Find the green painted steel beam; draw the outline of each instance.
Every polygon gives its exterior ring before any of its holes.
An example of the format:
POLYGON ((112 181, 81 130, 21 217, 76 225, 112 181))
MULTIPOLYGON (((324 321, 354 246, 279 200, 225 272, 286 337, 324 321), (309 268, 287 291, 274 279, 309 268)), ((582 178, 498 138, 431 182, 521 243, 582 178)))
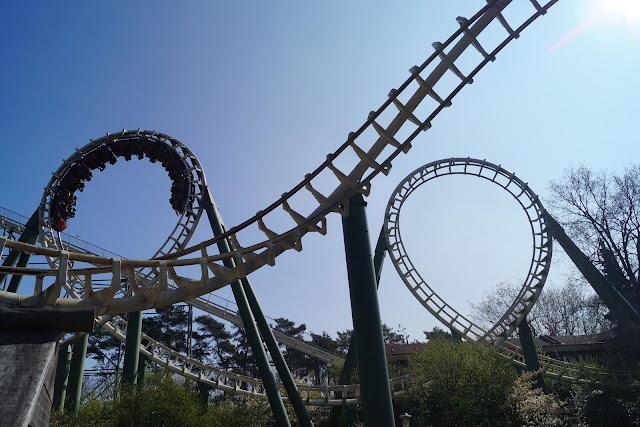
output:
MULTIPOLYGON (((291 425, 274 375, 272 371, 250 307, 247 297, 240 280, 231 283, 231 288, 238 307, 238 312, 242 320, 249 344, 251 346, 270 405, 277 423, 281 426, 286 427, 291 425)), ((214 236, 218 236, 226 232, 218 209, 209 190, 205 188, 203 200, 203 207, 207 214, 214 236)), ((231 252, 231 245, 227 238, 218 242, 218 248, 221 253, 231 252)), ((222 263, 229 268, 236 268, 234 259, 225 258, 222 263)))
POLYGON ((270 327, 262 310, 248 278, 242 278, 241 282, 252 312, 254 316, 261 335, 265 342, 275 366, 299 421, 302 427, 312 427, 313 423, 297 387, 270 327))
POLYGON ((57 363, 54 384, 53 409, 56 410, 64 410, 64 403, 66 396, 72 351, 71 350, 71 344, 66 343, 60 346, 58 350, 57 363))
POLYGON ((384 231, 384 227, 381 228, 374 252, 374 268, 377 288, 379 288, 380 280, 381 275, 385 257, 387 253, 388 246, 387 245, 387 240, 384 231))
MULTIPOLYGON (((535 372, 540 370, 540 366, 531 329, 525 317, 518 325, 518 332, 523 353, 525 359, 526 369, 529 372, 535 372)), ((535 376, 536 387, 545 390, 545 385, 543 376, 541 372, 538 372, 535 376)))
POLYGON ((255 360, 267 394, 268 399, 278 425, 283 426, 289 426, 291 425, 274 375, 272 371, 253 316, 250 309, 245 292, 240 282, 237 281, 231 284, 232 289, 242 320, 247 339, 253 351, 253 355, 255 360))
POLYGON ((589 259, 566 234, 564 230, 560 225, 550 214, 546 213, 545 218, 551 230, 552 237, 558 242, 575 265, 592 287, 616 319, 620 321, 626 318, 637 324, 640 324, 640 315, 634 306, 621 295, 618 291, 598 270, 589 259))
MULTIPOLYGON (((377 243, 374 252, 374 268, 377 288, 379 288, 382 269, 387 250, 388 249, 386 237, 384 233, 384 227, 381 227, 377 243)), ((347 353, 338 383, 342 385, 349 384, 356 362, 355 335, 352 335, 347 353)), ((342 411, 342 406, 337 406, 332 408, 328 423, 331 426, 338 426, 340 415, 342 411)), ((342 396, 341 392, 337 392, 337 398, 341 398, 342 396)))
POLYGON ((137 382, 139 362, 139 352, 141 339, 142 321, 142 311, 130 312, 127 317, 127 324, 124 361, 123 366, 123 374, 122 378, 123 384, 135 385, 137 382))
POLYGON ((373 263, 366 214, 366 203, 360 193, 349 199, 349 215, 342 219, 352 313, 359 378, 361 401, 364 418, 364 424, 368 427, 386 427, 395 425, 391 393, 377 293, 376 274, 373 263))
POLYGON ((87 347, 89 335, 85 334, 74 341, 72 348, 72 354, 69 372, 68 386, 69 402, 69 409, 74 415, 78 413, 80 403, 84 370, 84 366, 86 358, 87 347))
POLYGON ((209 385, 202 382, 198 382, 197 385, 200 396, 203 412, 207 412, 208 408, 209 400, 209 392, 211 388, 209 385))
MULTIPOLYGON (((38 225, 39 215, 37 209, 25 225, 25 229, 17 241, 30 244, 34 244, 37 242, 38 234, 38 225)), ((12 249, 7 256, 2 265, 5 266, 16 266, 16 262, 18 267, 26 267, 30 261, 31 255, 30 253, 25 253, 12 249)), ((17 292, 23 276, 21 275, 14 275, 11 280, 7 288, 7 292, 17 292)), ((8 274, 3 272, 0 276, 0 284, 4 283, 8 274)))
POLYGON ((143 384, 146 379, 146 371, 147 373, 146 365, 148 358, 147 356, 142 353, 139 353, 138 367, 137 376, 137 384, 141 385, 142 384, 143 384))

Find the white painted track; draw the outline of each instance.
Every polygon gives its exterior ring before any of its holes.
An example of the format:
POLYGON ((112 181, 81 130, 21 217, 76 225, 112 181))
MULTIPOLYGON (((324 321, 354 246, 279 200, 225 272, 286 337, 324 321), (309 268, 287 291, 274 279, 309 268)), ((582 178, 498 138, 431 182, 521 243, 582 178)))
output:
MULTIPOLYGON (((387 173, 394 159, 401 153, 408 153, 417 136, 431 127, 432 120, 445 108, 450 107, 456 94, 473 81, 478 72, 531 23, 546 12, 557 0, 550 1, 542 6, 536 1, 516 0, 512 3, 524 2, 530 6, 531 16, 523 22, 507 22, 501 12, 512 4, 511 0, 492 0, 470 19, 459 18, 460 28, 444 43, 434 43, 434 52, 422 65, 411 68, 409 78, 397 89, 392 90, 382 106, 370 114, 368 120, 316 169, 280 199, 221 236, 185 249, 170 248, 178 250, 146 261, 66 252, 58 248, 29 245, 13 240, 6 240, 6 247, 49 257, 55 260, 54 267, 47 269, 24 269, 3 267, 1 273, 34 275, 39 283, 33 295, 15 294, 0 291, 0 301, 17 306, 94 307, 100 315, 144 310, 190 300, 224 286, 266 265, 274 265, 276 257, 288 249, 302 250, 302 238, 309 232, 326 233, 326 216, 331 213, 344 213, 350 197, 358 192, 368 195, 374 176, 387 173), (60 293, 70 276, 80 276, 85 287, 83 299, 61 298, 60 293), (483 44, 482 31, 495 21, 504 28, 505 39, 496 45, 483 44), (447 93, 436 93, 433 88, 443 76, 452 74, 460 83, 447 93), (147 280, 132 280, 127 291, 123 293, 120 279, 123 274, 136 279, 134 272, 142 270, 157 272, 147 280), (454 61, 468 50, 478 59, 475 68, 467 70, 454 61), (257 231, 265 236, 267 240, 247 245, 239 241, 245 230, 257 231), (317 203, 301 213, 296 204, 301 193, 310 194, 317 203), (219 254, 215 242, 230 238, 234 248, 232 253, 219 254), (344 153, 353 150, 358 160, 338 169, 335 165, 338 158, 342 161, 344 153), (93 277, 111 276, 111 285, 98 290, 92 288, 93 277), (282 231, 270 230, 268 223, 282 223, 283 213, 292 226, 282 231), (233 258, 237 268, 228 268, 221 264, 224 258, 233 258), (200 277, 188 277, 186 270, 193 266, 199 269, 200 277), (418 105, 425 112, 423 117, 416 117, 418 105), (396 113, 383 115, 387 111, 396 113)), ((104 138, 121 138, 127 135, 126 131, 104 138)), ((147 135, 162 135, 153 132, 141 131, 147 135)), ((46 197, 42 210, 47 210, 46 197)))
MULTIPOLYGON (((85 252, 72 252, 49 242, 41 246, 24 244, 13 239, 3 240, 4 247, 47 257, 52 261, 52 268, 32 268, 2 267, 1 273, 29 275, 37 278, 34 295, 17 294, 0 291, 0 302, 15 306, 94 307, 100 316, 143 310, 192 300, 235 281, 266 265, 274 265, 276 257, 289 249, 302 250, 302 239, 309 232, 326 233, 326 216, 331 213, 345 213, 351 196, 359 192, 368 196, 374 176, 387 173, 396 157, 402 153, 408 153, 417 136, 431 127, 431 122, 443 109, 451 106, 453 98, 511 41, 519 37, 522 31, 558 1, 549 1, 541 5, 537 0, 513 0, 513 3, 528 3, 531 7, 531 16, 522 22, 507 22, 501 12, 511 4, 512 0, 491 0, 479 12, 469 19, 459 18, 460 28, 446 42, 433 44, 435 50, 423 64, 411 68, 409 78, 397 89, 393 89, 381 107, 370 113, 367 121, 318 167, 281 198, 246 221, 218 237, 185 249, 193 224, 179 223, 156 256, 146 260, 133 260, 107 254, 96 255, 85 252), (495 20, 504 28, 505 40, 495 45, 483 44, 482 31, 495 20), (436 93, 433 88, 443 76, 451 72, 461 81, 448 93, 436 93), (454 61, 468 50, 475 52, 478 60, 474 69, 459 69, 454 61), (246 245, 241 244, 238 234, 252 228, 259 230, 267 240, 246 245), (310 194, 317 203, 303 213, 296 211, 296 196, 304 192, 310 194), (339 169, 335 166, 342 153, 352 149, 359 160, 339 169), (281 231, 270 230, 267 225, 284 214, 292 226, 281 231), (216 242, 228 238, 233 242, 234 252, 219 255, 216 242), (99 289, 92 286, 94 276, 111 276, 110 285, 99 289), (181 272, 192 266, 200 267, 200 277, 192 278, 181 272), (224 267, 221 261, 226 258, 233 258, 237 267, 233 269, 224 267), (383 112, 392 110, 396 112, 391 120, 383 121, 383 112), (416 117, 418 105, 428 112, 422 117, 416 117), (320 176, 327 171, 332 178, 330 185, 320 176), (129 286, 124 290, 121 280, 123 276, 129 279, 129 286)), ((150 344, 141 350, 156 359, 168 354, 166 366, 190 378, 196 375, 190 366, 198 366, 198 378, 223 389, 231 387, 240 394, 251 388, 251 394, 260 394, 259 380, 247 379, 245 385, 232 375, 211 369, 209 374, 204 365, 178 355, 147 338, 150 344), (155 353, 149 350, 151 344, 162 351, 155 353)), ((332 405, 344 404, 350 398, 357 399, 357 386, 341 386, 334 389, 325 388, 314 402, 332 405), (333 391, 345 391, 343 400, 331 400, 333 391)), ((546 375, 577 380, 585 369, 567 364, 556 366, 555 361, 542 362, 546 375)), ((122 131, 102 138, 121 138, 136 132, 159 136, 173 144, 174 138, 151 131, 122 131)), ((47 230, 48 197, 45 193, 41 207, 41 230, 47 230)), ((405 392, 414 380, 404 379, 392 381, 396 394, 405 392)), ((516 365, 525 366, 521 353, 516 347, 507 355, 516 365)), ((115 319, 116 324, 108 323, 117 337, 123 336, 117 330, 122 321, 115 319)), ((199 204, 202 191, 192 193, 199 204)))

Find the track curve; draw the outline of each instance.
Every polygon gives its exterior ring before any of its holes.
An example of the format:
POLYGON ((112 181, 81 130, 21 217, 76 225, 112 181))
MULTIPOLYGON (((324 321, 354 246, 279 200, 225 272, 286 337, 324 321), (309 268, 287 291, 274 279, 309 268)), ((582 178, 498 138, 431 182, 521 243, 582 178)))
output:
MULTIPOLYGON (((469 342, 489 344, 495 346, 502 357, 519 367, 527 368, 522 348, 505 340, 513 334, 518 324, 524 319, 537 300, 542 290, 549 271, 552 255, 552 238, 545 219, 545 209, 538 197, 528 185, 513 173, 493 163, 483 160, 468 158, 449 158, 428 163, 407 175, 398 185, 389 199, 385 214, 384 228, 390 258, 400 277, 410 291, 431 314, 449 328, 456 331, 469 342), (531 262, 527 276, 515 300, 503 315, 489 330, 485 330, 463 315, 443 300, 427 283, 420 274, 408 254, 401 237, 400 226, 401 208, 409 196, 422 185, 434 179, 449 175, 468 175, 487 180, 499 186, 508 192, 524 210, 531 228, 533 247, 531 262)), ((609 374, 605 370, 577 365, 538 354, 542 372, 546 376, 567 381, 582 381, 603 378, 609 374)))
MULTIPOLYGON (((59 236, 60 230, 57 225, 62 221, 66 224, 67 217, 60 218, 60 210, 74 210, 76 189, 83 190, 86 181, 91 180, 91 170, 99 169, 104 170, 108 163, 115 164, 119 156, 131 161, 134 156, 141 160, 146 157, 153 163, 159 161, 169 174, 173 182, 170 203, 179 215, 177 223, 164 242, 151 258, 162 256, 185 248, 192 237, 203 214, 203 193, 206 188, 206 181, 203 169, 197 158, 188 147, 176 139, 162 133, 139 130, 127 131, 106 135, 87 144, 70 155, 54 173, 45 189, 39 208, 39 241, 43 247, 58 249, 62 252, 66 250, 59 236), (61 194, 65 194, 68 199, 66 206, 61 209, 61 194), (78 169, 87 173, 83 179, 78 178, 78 169)), ((123 276, 135 278, 138 283, 155 284, 158 280, 159 271, 155 268, 146 267, 136 269, 134 275, 130 269, 123 276)), ((89 298, 94 291, 90 280, 78 290, 83 298, 89 298)), ((61 264, 56 257, 47 256, 50 267, 59 270, 61 264)), ((116 283, 113 290, 117 294, 126 295, 126 290, 118 289, 116 283)))
POLYGON ((416 137, 431 126, 432 121, 445 108, 451 106, 451 101, 478 73, 487 64, 495 60, 497 54, 535 20, 546 12, 557 0, 548 1, 543 7, 535 0, 529 1, 532 13, 528 19, 515 25, 507 22, 502 13, 512 0, 492 0, 470 19, 458 18, 460 28, 443 43, 433 43, 434 51, 423 64, 412 68, 410 77, 397 89, 391 91, 388 98, 379 109, 370 113, 366 122, 317 168, 283 197, 238 226, 218 237, 188 248, 146 260, 119 259, 71 253, 59 249, 34 246, 11 240, 4 243, 9 248, 54 258, 56 267, 48 269, 25 269, 2 267, 1 273, 33 275, 39 283, 33 296, 0 292, 0 301, 17 306, 94 307, 100 315, 149 309, 192 299, 228 284, 266 265, 274 265, 277 256, 289 249, 302 250, 302 237, 311 232, 326 233, 326 216, 331 212, 345 213, 349 198, 357 192, 368 195, 373 177, 381 173, 387 173, 394 159, 401 153, 407 153, 416 137), (70 275, 84 276, 86 298, 81 300, 60 298, 60 291, 70 275), (131 291, 122 296, 119 282, 123 271, 130 273, 143 268, 158 272, 151 280, 132 283, 131 291), (496 46, 481 45, 481 34, 493 21, 504 28, 505 39, 496 46), (255 227, 267 237, 265 241, 242 247, 237 234, 250 226, 255 227), (277 211, 287 215, 294 224, 286 231, 271 231, 266 224, 277 211), (299 213, 292 205, 304 189, 318 203, 304 214, 299 213), (466 73, 455 62, 468 48, 476 53, 477 65, 466 73), (100 274, 112 275, 112 285, 98 292, 91 292, 92 276, 100 274), (449 72, 461 81, 452 90, 438 94, 438 81, 449 72), (360 161, 338 170, 334 163, 346 150, 352 150, 360 161), (231 253, 210 255, 208 251, 217 252, 216 241, 230 238, 235 249, 231 253), (184 266, 198 266, 202 274, 198 280, 178 274, 184 266), (391 110, 397 111, 393 119, 385 124, 381 115, 392 105, 391 110), (328 186, 318 177, 323 171, 333 176, 333 184, 328 186), (237 267, 233 269, 223 266, 221 260, 233 257, 237 267), (419 119, 416 115, 418 106, 424 106, 430 113, 419 119), (175 281, 176 288, 168 287, 169 281, 175 281), (44 279, 54 282, 45 288, 44 279), (383 156, 386 147, 392 152, 383 156))
POLYGON ((469 158, 451 158, 431 162, 413 171, 400 182, 390 197, 385 214, 384 230, 387 241, 390 258, 400 277, 411 292, 430 313, 448 327, 456 331, 467 340, 474 343, 489 340, 497 346, 512 334, 517 326, 535 304, 547 278, 552 256, 552 241, 551 234, 545 222, 545 210, 537 195, 531 190, 529 186, 513 173, 488 161, 469 158), (517 297, 503 317, 487 331, 470 320, 447 303, 427 283, 420 274, 408 254, 401 237, 400 219, 402 207, 409 196, 421 186, 434 179, 448 175, 471 175, 487 180, 499 186, 508 192, 524 210, 529 223, 533 240, 533 251, 527 276, 517 297))
MULTIPOLYGON (((237 395, 266 398, 263 385, 259 379, 223 370, 209 364, 188 357, 148 336, 143 334, 139 350, 156 363, 183 377, 204 382, 213 388, 237 395)), ((306 404, 320 406, 336 406, 355 403, 360 399, 358 385, 303 386, 297 387, 304 393, 306 404)), ((567 381, 582 381, 602 378, 608 375, 606 371, 591 368, 587 368, 538 355, 541 361, 542 370, 546 376, 567 381)), ((238 325, 242 323, 235 311, 222 301, 215 303, 209 294, 207 300, 201 297, 188 302, 208 313, 238 325)), ((277 340, 281 343, 327 362, 341 359, 317 347, 273 330, 277 340)), ((423 378, 415 373, 390 379, 394 396, 401 396, 415 387, 429 383, 434 379, 423 378)), ((96 327, 103 327, 112 335, 122 342, 126 341, 126 321, 118 316, 102 316, 97 319, 96 327)), ((20 235, 24 229, 25 218, 4 208, 0 208, 0 227, 20 235)), ((514 365, 522 368, 526 367, 524 357, 520 348, 505 341, 498 349, 499 353, 514 365)), ((105 249, 97 247, 75 237, 76 241, 72 243, 72 236, 66 235, 65 250, 91 254, 97 252, 106 253, 105 249)), ((73 282, 81 280, 73 276, 65 290, 71 298, 82 298, 75 291, 83 286, 74 286, 73 282)), ((76 338, 79 334, 69 336, 62 342, 68 342, 76 338)), ((286 397, 286 392, 283 386, 278 384, 282 394, 286 397)))

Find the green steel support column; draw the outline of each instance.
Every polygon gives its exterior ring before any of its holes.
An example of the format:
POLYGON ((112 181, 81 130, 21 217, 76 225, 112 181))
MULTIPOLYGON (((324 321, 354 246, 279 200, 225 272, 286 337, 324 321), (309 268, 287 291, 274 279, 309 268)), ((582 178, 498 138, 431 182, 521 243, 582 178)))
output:
POLYGON ((384 261, 388 249, 386 237, 384 233, 384 227, 382 227, 380 231, 377 243, 374 252, 374 268, 377 288, 379 288, 381 274, 384 261))
MULTIPOLYGON (((342 385, 349 384, 351 383, 351 376, 356 363, 356 353, 354 336, 352 336, 350 342, 348 350, 338 383, 342 385)), ((329 427, 336 427, 339 425, 339 421, 343 406, 336 406, 332 407, 328 423, 329 427)), ((336 392, 336 398, 342 398, 342 392, 336 392)), ((354 423, 348 421, 348 425, 350 426, 354 423)), ((349 415, 349 407, 347 407, 347 412, 349 415)))
POLYGON ((359 378, 361 400, 365 426, 370 427, 380 426, 386 427, 395 425, 386 357, 377 295, 376 276, 373 263, 366 216, 366 203, 359 193, 349 200, 349 215, 342 219, 349 285, 359 378))
POLYGON ((248 278, 242 278, 241 282, 252 312, 254 316, 260 332, 266 344, 288 396, 300 423, 304 427, 312 427, 313 423, 309 415, 306 407, 288 367, 281 352, 277 342, 267 321, 262 311, 248 278))
MULTIPOLYGON (((246 294, 240 281, 236 281, 230 285, 233 292, 249 343, 253 351, 268 399, 275 418, 279 426, 286 427, 291 425, 282 398, 272 371, 253 316, 250 309, 246 294)), ((207 214, 214 236, 218 236, 224 233, 224 227, 218 210, 208 189, 205 189, 203 201, 203 207, 207 214)), ((227 238, 218 242, 218 247, 221 253, 231 252, 231 246, 227 238)), ((222 261, 226 267, 235 268, 235 262, 228 258, 222 261)))
POLYGON ((137 378, 137 384, 142 385, 144 382, 146 378, 146 363, 148 359, 146 355, 145 355, 141 353, 139 355, 138 365, 137 378))
MULTIPOLYGON (((37 209, 25 225, 25 229, 17 241, 35 245, 38 237, 38 228, 37 228, 39 217, 37 209)), ((5 266, 15 266, 17 261, 17 267, 26 267, 28 264, 31 257, 31 254, 13 250, 10 251, 2 265, 5 266)), ((17 292, 19 286, 23 276, 17 275, 12 277, 12 278, 7 289, 8 292, 17 292)), ((0 285, 3 283, 8 274, 4 273, 0 275, 0 285)))
POLYGON ((640 314, 636 310, 602 274, 591 262, 588 258, 566 234, 564 230, 551 215, 547 213, 545 218, 551 229, 552 237, 558 242, 575 265, 605 304, 615 318, 621 322, 626 317, 636 323, 640 323, 640 314))
POLYGON ((135 385, 137 381, 139 358, 139 351, 141 339, 142 319, 142 311, 128 313, 124 360, 123 367, 123 374, 122 378, 123 384, 135 385))
POLYGON ((83 378, 87 347, 89 335, 85 334, 74 342, 72 348, 72 356, 70 366, 68 383, 69 399, 69 408, 74 415, 77 414, 79 408, 81 396, 83 378))
MULTIPOLYGON (((377 243, 374 252, 374 268, 377 288, 379 288, 381 273, 387 249, 387 241, 384 232, 384 227, 382 227, 380 231, 377 243)), ((352 336, 350 342, 348 350, 338 384, 350 384, 350 381, 356 361, 355 340, 355 336, 352 336)), ((329 420, 328 422, 329 426, 337 426, 342 409, 342 406, 337 406, 332 408, 329 420)), ((337 392, 337 398, 341 398, 342 396, 341 392, 337 392)))
POLYGON ((198 382, 197 384, 201 399, 201 401, 203 412, 207 412, 209 401, 209 391, 211 387, 208 385, 202 382, 198 382))
POLYGON ((62 344, 58 350, 58 355, 54 385, 53 408, 55 410, 64 410, 64 402, 66 395, 70 367, 71 355, 71 344, 62 344))
MULTIPOLYGON (((526 370, 529 372, 534 372, 539 370, 540 366, 533 338, 532 332, 525 317, 518 326, 518 330, 521 346, 522 347, 526 365, 526 370)), ((536 387, 545 390, 544 378, 541 372, 538 372, 535 377, 536 383, 536 387)))
POLYGON ((190 358, 192 357, 192 348, 193 326, 193 306, 190 304, 188 304, 188 314, 187 337, 187 357, 190 358))
MULTIPOLYGON (((18 291, 21 282, 24 275, 13 275, 7 287, 7 291, 14 293, 18 291)), ((20 252, 19 258, 16 267, 20 267, 23 268, 28 266, 32 254, 23 252, 20 252)))

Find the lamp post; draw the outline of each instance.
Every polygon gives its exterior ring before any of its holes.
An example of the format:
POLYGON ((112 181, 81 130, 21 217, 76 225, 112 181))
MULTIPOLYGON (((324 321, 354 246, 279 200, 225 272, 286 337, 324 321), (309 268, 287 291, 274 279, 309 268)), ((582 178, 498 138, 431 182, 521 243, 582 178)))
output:
POLYGON ((403 413, 403 414, 399 416, 400 419, 402 423, 402 427, 409 427, 410 425, 410 421, 411 417, 412 416, 407 413, 403 413))

